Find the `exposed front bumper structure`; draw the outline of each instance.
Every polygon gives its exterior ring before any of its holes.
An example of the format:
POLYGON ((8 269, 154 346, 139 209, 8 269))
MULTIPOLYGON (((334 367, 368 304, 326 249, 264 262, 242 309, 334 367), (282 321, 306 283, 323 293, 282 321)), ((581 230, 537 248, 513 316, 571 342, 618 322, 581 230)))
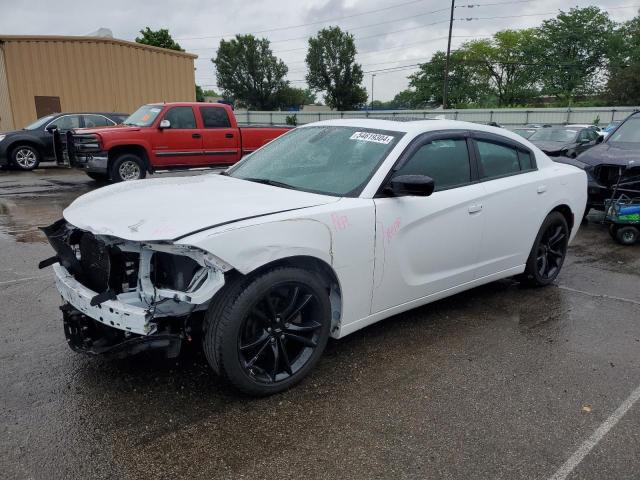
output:
POLYGON ((120 358, 151 350, 163 352, 168 359, 178 356, 181 349, 183 338, 181 334, 164 333, 149 335, 133 335, 102 326, 96 321, 75 308, 69 303, 61 307, 63 314, 63 320, 65 336, 68 344, 72 350, 91 355, 101 355, 116 358, 120 358))
POLYGON ((56 286, 64 300, 84 314, 105 325, 122 330, 142 335, 146 335, 153 331, 153 327, 149 322, 152 317, 150 307, 144 308, 141 302, 137 305, 136 296, 133 299, 130 293, 120 295, 127 296, 127 303, 119 299, 113 300, 108 300, 103 303, 91 306, 91 300, 98 294, 84 286, 71 275, 66 268, 59 264, 54 264, 54 268, 56 286))
POLYGON ((134 242, 104 235, 97 235, 71 226, 64 219, 42 229, 56 252, 55 256, 40 263, 42 268, 53 264, 56 286, 65 302, 63 309, 66 336, 72 349, 94 354, 117 352, 119 356, 149 349, 167 349, 167 352, 179 351, 179 345, 191 327, 193 318, 198 318, 197 313, 206 309, 214 295, 225 283, 224 272, 230 267, 219 264, 219 259, 208 253, 192 247, 165 243, 134 242))

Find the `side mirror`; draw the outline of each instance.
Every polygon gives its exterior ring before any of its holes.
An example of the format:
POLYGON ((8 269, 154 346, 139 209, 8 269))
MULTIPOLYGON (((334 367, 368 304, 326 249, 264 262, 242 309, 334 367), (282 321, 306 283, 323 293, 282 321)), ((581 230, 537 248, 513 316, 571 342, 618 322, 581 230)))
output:
POLYGON ((171 127, 171 124, 169 120, 165 119, 162 119, 159 125, 160 130, 161 129, 166 129, 171 127))
POLYGON ((434 180, 430 177, 425 175, 401 175, 391 178, 385 191, 396 197, 405 196, 428 196, 433 193, 435 186, 434 180))
POLYGON ((56 124, 51 124, 47 126, 46 129, 49 133, 51 133, 58 128, 56 124))

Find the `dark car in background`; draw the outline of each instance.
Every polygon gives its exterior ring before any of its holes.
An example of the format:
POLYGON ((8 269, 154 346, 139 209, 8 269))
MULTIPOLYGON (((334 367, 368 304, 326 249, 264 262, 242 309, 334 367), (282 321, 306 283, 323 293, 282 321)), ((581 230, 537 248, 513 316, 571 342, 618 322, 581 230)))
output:
POLYGON ((588 201, 587 210, 591 208, 604 211, 604 201, 612 197, 614 186, 618 179, 622 175, 617 194, 624 194, 631 198, 640 197, 640 180, 637 174, 637 168, 627 168, 634 165, 640 167, 640 112, 628 117, 609 134, 602 143, 586 151, 575 159, 567 158, 553 158, 558 162, 571 164, 586 171, 588 178, 588 201))
POLYGON ((562 156, 575 158, 581 153, 603 141, 603 137, 598 132, 593 129, 588 127, 582 128, 559 127, 545 128, 539 129, 527 139, 548 155, 553 157, 562 156))
POLYGON ((60 133, 79 128, 90 128, 112 126, 119 124, 127 118, 129 114, 117 113, 107 113, 88 112, 84 113, 61 113, 49 115, 41 118, 21 130, 0 133, 0 166, 10 165, 22 170, 32 170, 38 166, 41 161, 55 161, 54 144, 54 138, 53 131, 57 129, 60 133))
POLYGON ((536 127, 524 127, 522 128, 516 128, 512 130, 515 133, 521 136, 526 139, 528 139, 535 133, 540 129, 536 127))

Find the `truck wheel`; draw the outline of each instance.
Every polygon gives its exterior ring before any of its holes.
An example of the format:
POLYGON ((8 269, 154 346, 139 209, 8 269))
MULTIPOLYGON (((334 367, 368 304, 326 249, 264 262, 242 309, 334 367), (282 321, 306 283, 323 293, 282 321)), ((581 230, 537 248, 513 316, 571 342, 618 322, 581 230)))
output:
POLYGON ((640 235, 640 230, 634 226, 624 226, 617 229, 615 239, 621 244, 627 246, 635 244, 638 239, 640 235))
POLYGON ((265 396, 285 390, 303 379, 316 364, 323 352, 329 336, 331 321, 331 310, 328 292, 317 276, 303 269, 292 267, 279 267, 261 274, 243 284, 241 288, 230 284, 230 295, 222 295, 219 299, 224 305, 211 304, 206 316, 205 323, 206 332, 203 341, 204 350, 210 365, 242 392, 255 396, 265 396))
POLYGON ((146 174, 145 164, 139 156, 131 153, 124 153, 117 157, 113 163, 110 172, 110 177, 113 182, 117 182, 141 179, 145 178, 146 174))
POLYGON ((544 221, 535 240, 526 265, 525 271, 521 277, 523 282, 531 286, 546 286, 553 282, 558 275, 562 267, 566 254, 569 236, 569 230, 565 217, 559 212, 551 212, 544 221))
POLYGON ((36 148, 30 145, 18 145, 12 150, 11 157, 12 164, 22 170, 27 171, 35 169, 40 164, 40 155, 36 148))
POLYGON ((107 182, 109 178, 107 174, 91 172, 86 172, 87 176, 94 180, 95 181, 100 183, 107 182))

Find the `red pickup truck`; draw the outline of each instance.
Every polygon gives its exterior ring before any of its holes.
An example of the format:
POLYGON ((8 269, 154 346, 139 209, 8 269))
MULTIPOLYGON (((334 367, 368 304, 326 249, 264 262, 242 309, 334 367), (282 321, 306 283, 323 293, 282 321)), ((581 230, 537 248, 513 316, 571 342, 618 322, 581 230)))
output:
POLYGON ((119 126, 88 129, 78 129, 67 133, 60 161, 84 170, 92 179, 115 182, 144 178, 147 172, 177 168, 191 168, 229 165, 289 130, 287 127, 239 127, 232 109, 229 105, 191 102, 187 103, 148 104, 141 107, 119 126))

